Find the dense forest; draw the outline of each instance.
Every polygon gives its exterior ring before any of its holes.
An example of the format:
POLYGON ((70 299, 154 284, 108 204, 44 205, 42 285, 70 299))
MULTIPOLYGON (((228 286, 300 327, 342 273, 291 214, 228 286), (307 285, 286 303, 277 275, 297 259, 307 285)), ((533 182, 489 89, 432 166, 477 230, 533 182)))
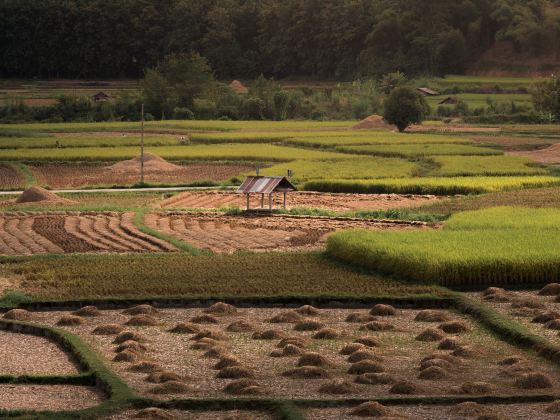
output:
POLYGON ((535 56, 541 55, 556 56, 560 46, 560 1, 552 0, 227 0, 0 0, 0 77, 77 78, 103 78, 138 77, 168 54, 197 52, 207 58, 218 78, 252 78, 258 74, 279 78, 287 77, 346 78, 377 76, 398 69, 409 75, 463 73, 468 65, 498 41, 510 41, 518 53, 535 56))

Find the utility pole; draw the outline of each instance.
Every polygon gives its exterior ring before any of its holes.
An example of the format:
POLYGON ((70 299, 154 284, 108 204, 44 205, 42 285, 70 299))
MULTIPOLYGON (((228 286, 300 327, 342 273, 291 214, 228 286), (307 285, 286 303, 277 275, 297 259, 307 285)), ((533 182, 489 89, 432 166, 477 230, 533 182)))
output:
POLYGON ((144 105, 142 102, 141 109, 141 146, 140 167, 140 184, 143 185, 144 183, 144 105))

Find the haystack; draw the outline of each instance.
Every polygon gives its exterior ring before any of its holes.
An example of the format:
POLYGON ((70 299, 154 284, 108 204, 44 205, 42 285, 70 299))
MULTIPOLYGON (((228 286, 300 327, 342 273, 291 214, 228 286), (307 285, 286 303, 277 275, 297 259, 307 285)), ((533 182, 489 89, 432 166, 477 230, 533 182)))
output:
POLYGON ((319 392, 328 394, 339 395, 349 394, 357 391, 356 390, 355 386, 349 382, 342 380, 336 380, 324 384, 319 387, 319 392))
POLYGON ((165 371, 156 371, 152 372, 146 377, 145 381, 153 383, 163 383, 173 381, 181 381, 181 377, 177 374, 173 372, 165 371))
POLYGON ((189 321, 192 323, 199 324, 218 324, 219 320, 215 317, 211 315, 200 315, 192 317, 189 321))
POLYGON ((151 407, 142 410, 137 413, 133 418, 145 418, 153 420, 172 420, 176 418, 173 414, 168 413, 164 410, 155 407, 151 407))
POLYGON ((5 319, 21 321, 28 321, 33 318, 32 317, 32 313, 24 309, 11 309, 3 315, 4 320, 5 319))
MULTIPOLYGON (((151 153, 144 153, 144 172, 174 172, 182 168, 181 166, 175 165, 156 155, 151 153)), ((109 167, 111 171, 124 173, 131 172, 135 173, 140 171, 140 157, 136 157, 132 159, 119 162, 109 167)))
POLYGON ((41 187, 35 186, 25 190, 16 200, 17 204, 33 203, 40 202, 46 204, 76 204, 75 201, 60 197, 54 193, 41 187))
POLYGON ((380 373, 384 371, 383 366, 379 363, 372 360, 361 360, 361 361, 354 363, 349 367, 348 372, 349 374, 353 374, 358 375, 366 373, 380 373))
POLYGON ((331 328, 322 328, 315 334, 313 336, 314 339, 329 340, 336 339, 340 337, 341 335, 339 332, 331 328))
POLYGON ((247 94, 249 91, 249 89, 238 80, 233 80, 229 85, 230 88, 235 92, 239 94, 247 94))
POLYGON ((56 325, 63 326, 75 326, 80 325, 83 323, 83 319, 80 317, 73 315, 63 315, 56 323, 56 325))
POLYGON ((395 415, 395 411, 392 409, 384 406, 377 402, 365 402, 354 408, 348 413, 353 416, 366 417, 391 417, 395 415))
POLYGON ((238 366, 231 366, 221 369, 216 376, 218 378, 230 379, 253 378, 256 376, 250 369, 244 367, 238 366))
POLYGON ((362 120, 351 128, 354 129, 380 129, 393 130, 396 128, 387 122, 383 117, 379 115, 373 114, 362 120))
POLYGON ((262 340, 270 340, 279 339, 283 337, 284 335, 281 331, 273 329, 270 330, 260 331, 253 333, 252 337, 253 339, 262 340))
POLYGON ((302 320, 304 321, 297 322, 294 327, 294 330, 299 331, 316 331, 321 329, 325 327, 323 323, 313 320, 302 320))
POLYGON ((306 379, 312 379, 329 378, 330 374, 324 369, 319 367, 311 366, 303 366, 283 372, 282 376, 291 378, 306 379))
POLYGON ((369 385, 392 384, 398 381, 392 376, 386 373, 364 373, 364 374, 356 376, 355 381, 356 383, 369 385))
POLYGON ((351 313, 346 317, 345 321, 349 323, 363 323, 373 321, 376 319, 374 316, 368 314, 356 312, 352 313, 351 313))
POLYGON ((365 360, 370 360, 378 362, 382 362, 384 358, 371 350, 366 349, 362 349, 354 352, 350 354, 347 360, 350 363, 356 363, 365 360))
POLYGON ((130 340, 140 342, 145 342, 146 340, 143 336, 133 331, 127 331, 129 330, 119 333, 113 342, 115 344, 120 344, 122 343, 130 340))

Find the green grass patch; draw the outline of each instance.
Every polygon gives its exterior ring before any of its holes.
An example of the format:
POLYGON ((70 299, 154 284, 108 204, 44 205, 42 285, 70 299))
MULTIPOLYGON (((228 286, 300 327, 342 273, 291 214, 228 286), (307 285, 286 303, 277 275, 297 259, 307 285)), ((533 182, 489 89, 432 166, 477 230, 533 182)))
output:
POLYGON ((431 158, 439 167, 430 173, 431 176, 497 176, 495 175, 504 176, 508 175, 512 176, 521 175, 540 175, 549 173, 545 168, 530 166, 531 161, 525 158, 514 156, 436 156, 431 158))
MULTIPOLYGON (((31 149, 68 148, 91 147, 110 147, 139 146, 141 142, 139 134, 122 136, 100 136, 94 134, 90 136, 78 135, 74 137, 70 136, 58 137, 25 137, 21 138, 15 137, 0 137, 0 149, 31 149)), ((145 145, 154 147, 159 146, 173 146, 181 144, 177 136, 149 135, 144 135, 144 141, 145 145)))
POLYGON ((345 146, 337 147, 336 150, 348 153, 352 153, 390 157, 407 157, 428 156, 452 155, 467 156, 500 155, 504 152, 488 147, 482 146, 475 146, 460 144, 433 144, 423 143, 421 144, 406 144, 384 145, 373 145, 345 146))
POLYGON ((447 286, 469 287, 487 285, 530 284, 538 285, 560 279, 560 237, 559 232, 560 210, 551 209, 494 208, 472 212, 459 213, 451 217, 441 230, 429 231, 392 231, 376 232, 360 230, 342 232, 329 236, 327 250, 329 255, 346 262, 355 264, 387 274, 418 281, 430 281, 447 286))
POLYGON ((300 298, 324 296, 362 298, 374 296, 399 296, 441 294, 440 288, 426 284, 413 284, 353 270, 329 260, 318 254, 294 253, 251 254, 247 253, 193 257, 183 253, 168 254, 43 256, 12 258, 3 258, 0 267, 0 273, 4 276, 17 275, 25 279, 21 291, 41 300, 105 299, 118 298, 142 298, 159 297, 163 298, 296 297, 300 298))
POLYGON ((560 186, 560 177, 546 176, 526 176, 522 177, 516 176, 488 177, 479 177, 435 177, 413 178, 390 178, 375 180, 324 180, 306 182, 303 186, 303 190, 326 192, 361 193, 390 193, 413 194, 452 195, 459 194, 475 194, 531 188, 560 186))

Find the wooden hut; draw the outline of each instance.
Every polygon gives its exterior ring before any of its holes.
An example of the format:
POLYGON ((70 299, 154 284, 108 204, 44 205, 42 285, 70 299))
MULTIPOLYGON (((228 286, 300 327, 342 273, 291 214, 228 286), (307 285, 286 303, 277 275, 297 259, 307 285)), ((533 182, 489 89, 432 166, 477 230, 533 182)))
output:
POLYGON ((94 102, 100 102, 107 101, 111 99, 110 96, 105 93, 101 91, 91 97, 91 100, 94 102))
POLYGON ((440 95, 440 92, 433 90, 429 88, 423 87, 417 88, 418 89, 416 90, 425 96, 436 96, 440 95))
POLYGON ((288 192, 297 191, 296 187, 285 177, 275 176, 248 176, 245 180, 239 188, 238 187, 237 193, 246 195, 246 204, 247 210, 250 210, 250 194, 261 194, 261 209, 264 209, 265 195, 268 195, 269 209, 267 210, 272 211, 272 197, 273 193, 283 193, 283 208, 286 208, 288 192))
POLYGON ((458 99, 455 97, 448 97, 438 103, 440 105, 455 105, 458 103, 458 99))

